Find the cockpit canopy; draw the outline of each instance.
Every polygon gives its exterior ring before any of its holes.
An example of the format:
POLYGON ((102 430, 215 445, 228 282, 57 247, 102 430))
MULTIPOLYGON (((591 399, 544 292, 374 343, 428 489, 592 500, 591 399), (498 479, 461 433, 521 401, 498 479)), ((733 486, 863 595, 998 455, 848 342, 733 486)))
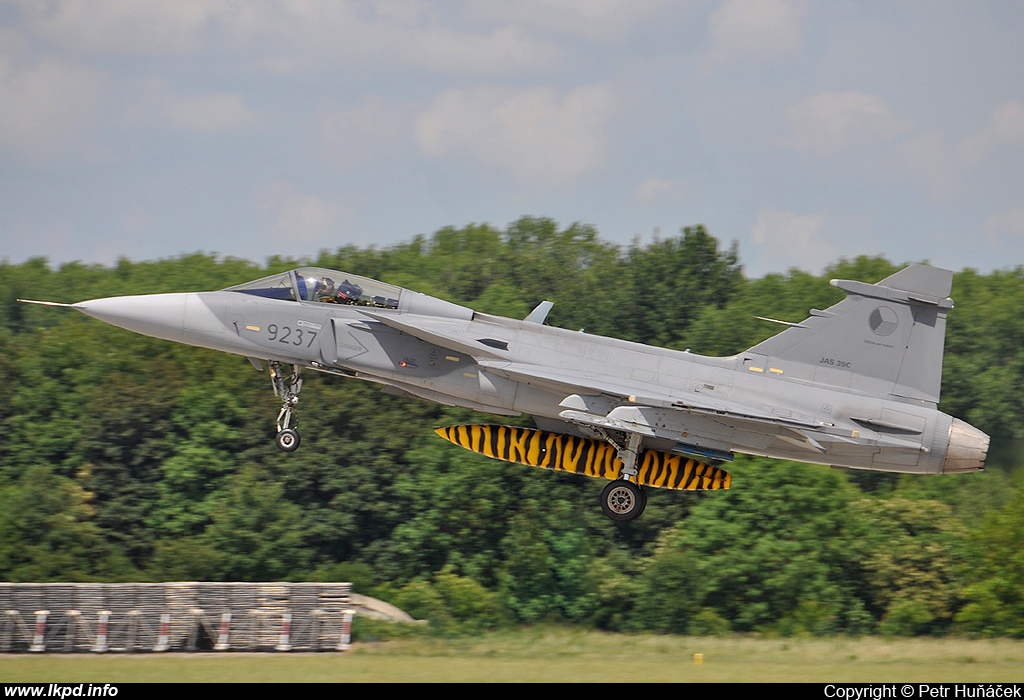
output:
POLYGON ((398 309, 401 288, 364 277, 325 268, 305 267, 231 287, 224 291, 234 291, 274 299, 352 305, 369 307, 398 309))

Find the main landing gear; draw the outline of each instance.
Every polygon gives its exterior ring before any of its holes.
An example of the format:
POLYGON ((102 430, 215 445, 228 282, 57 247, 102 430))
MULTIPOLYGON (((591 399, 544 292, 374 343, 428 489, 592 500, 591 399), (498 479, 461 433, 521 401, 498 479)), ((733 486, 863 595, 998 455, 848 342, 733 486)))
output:
POLYGON ((609 518, 616 521, 623 522, 634 520, 642 514, 647 504, 647 496, 642 487, 624 479, 617 479, 608 483, 601 495, 601 504, 604 514, 609 518))
POLYGON ((276 444, 279 449, 285 452, 293 452, 299 447, 300 437, 297 431, 291 427, 292 412, 298 401, 298 396, 302 386, 301 371, 301 366, 292 364, 292 373, 286 376, 282 370, 282 364, 277 361, 269 361, 271 379, 275 394, 282 400, 282 406, 277 418, 277 427, 276 444))
POLYGON ((618 449, 618 459, 624 464, 619 478, 610 482, 603 490, 601 496, 601 507, 606 517, 619 522, 627 522, 638 518, 645 510, 647 503, 647 495, 640 485, 629 480, 637 475, 636 465, 642 437, 636 433, 629 433, 624 445, 613 439, 602 430, 602 437, 618 449))

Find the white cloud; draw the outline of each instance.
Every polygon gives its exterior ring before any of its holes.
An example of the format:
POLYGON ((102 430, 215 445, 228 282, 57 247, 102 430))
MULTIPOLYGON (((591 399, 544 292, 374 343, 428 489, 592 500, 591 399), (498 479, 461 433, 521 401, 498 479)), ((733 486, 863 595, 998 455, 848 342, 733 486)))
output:
POLYGON ((915 130, 910 120, 897 116, 881 96, 852 91, 840 92, 820 92, 804 99, 788 109, 789 133, 778 140, 781 144, 819 156, 849 156, 863 164, 869 164, 874 177, 896 178, 919 185, 937 202, 947 201, 970 177, 967 173, 970 166, 976 166, 999 146, 1024 147, 1024 101, 1010 100, 991 112, 986 127, 951 146, 943 129, 915 130))
POLYGON ((151 213, 142 209, 136 207, 128 211, 124 212, 121 217, 121 230, 128 235, 144 235, 149 234, 154 230, 155 220, 151 213))
POLYGON ((149 103, 146 107, 157 121, 164 121, 184 131, 203 134, 221 133, 250 125, 255 121, 255 115, 245 104, 241 97, 232 93, 211 93, 196 95, 179 95, 172 93, 163 83, 153 82, 148 87, 146 91, 149 103))
POLYGON ((276 70, 292 70, 312 65, 320 67, 353 61, 373 61, 375 68, 397 67, 466 74, 507 73, 534 70, 561 61, 562 52, 555 44, 536 40, 517 27, 504 26, 488 31, 468 31, 449 28, 428 11, 413 3, 385 4, 368 18, 355 3, 329 2, 298 2, 290 4, 243 4, 237 17, 222 27, 236 45, 259 50, 261 64, 276 70))
POLYGON ((1001 142, 1024 148, 1024 100, 1011 100, 995 110, 990 121, 990 129, 1001 142))
POLYGON ((751 232, 758 252, 757 268, 764 272, 781 272, 793 267, 816 273, 820 272, 825 266, 839 257, 841 251, 825 237, 826 216, 819 214, 800 215, 789 211, 762 209, 757 212, 757 220, 751 232))
POLYGON ((490 21, 509 22, 538 28, 545 31, 584 36, 591 39, 603 41, 618 41, 635 26, 667 4, 667 0, 589 0, 582 2, 575 0, 518 0, 511 2, 504 0, 469 0, 467 6, 469 14, 490 21))
POLYGON ((840 92, 820 92, 810 96, 789 108, 788 113, 790 132, 781 142, 800 151, 810 152, 820 156, 833 155, 852 149, 888 141, 907 131, 911 126, 909 121, 895 115, 881 96, 853 91, 840 92))
POLYGON ((376 0, 372 8, 378 16, 405 25, 414 26, 430 14, 428 4, 422 0, 376 0))
MULTIPOLYGON (((955 147, 948 146, 945 134, 941 130, 933 129, 916 134, 900 143, 889 156, 886 162, 891 171, 910 175, 914 180, 924 183, 935 201, 946 201, 962 183, 983 175, 984 167, 981 162, 1000 147, 1024 148, 1024 101, 1011 99, 992 111, 984 128, 960 141, 955 147)), ((1015 230, 1013 212, 989 216, 985 228, 990 234, 997 230, 1015 230)))
POLYGON ((966 162, 977 163, 989 154, 993 148, 999 145, 1007 145, 1024 148, 1024 100, 1010 100, 993 111, 985 128, 962 141, 957 151, 966 162))
POLYGON ((282 182, 274 182, 263 187, 257 194, 257 207, 262 216, 266 230, 272 240, 286 242, 289 248, 312 244, 328 245, 336 236, 338 229, 349 216, 348 209, 342 204, 311 193, 296 192, 290 185, 282 182))
POLYGON ((215 3, 204 0, 175 0, 171 2, 140 2, 136 0, 105 0, 98 2, 87 0, 51 0, 47 1, 21 0, 20 5, 28 24, 37 34, 63 46, 84 51, 100 53, 159 53, 182 54, 197 50, 205 40, 205 34, 213 21, 229 19, 232 12, 232 3, 215 3))
POLYGON ((658 200, 671 199, 682 199, 685 195, 686 189, 685 182, 678 180, 667 180, 654 177, 650 177, 638 186, 634 193, 634 199, 648 203, 658 200))
POLYGON ((402 140, 407 126, 406 110, 387 105, 379 96, 369 95, 357 106, 351 109, 340 109, 322 113, 317 116, 324 142, 334 163, 340 166, 349 166, 362 163, 374 156, 390 150, 402 140))
POLYGON ((381 36, 391 44, 396 55, 403 56, 407 64, 429 67, 437 71, 455 71, 465 73, 502 73, 512 71, 532 70, 548 66, 560 59, 561 52, 552 45, 533 40, 526 32, 514 27, 502 27, 488 34, 474 34, 435 29, 397 32, 390 36, 381 36))
POLYGON ((103 79, 94 71, 50 57, 43 57, 27 65, 12 56, 0 54, 0 146, 33 159, 49 159, 62 152, 78 134, 91 124, 104 84, 103 79))
POLYGON ((983 228, 990 243, 995 244, 1004 236, 1008 236, 1012 238, 1024 238, 1024 204, 1014 209, 1002 212, 996 212, 985 218, 983 228))
POLYGON ((551 88, 518 89, 490 86, 443 92, 416 121, 415 132, 416 142, 423 153, 431 156, 462 155, 511 171, 522 181, 537 186, 568 183, 603 163, 607 134, 607 124, 611 111, 611 91, 606 83, 576 88, 561 97, 551 88))
POLYGON ((433 5, 413 2, 389 2, 374 5, 336 0, 256 0, 217 2, 202 0, 176 0, 172 2, 61 0, 20 0, 21 10, 32 31, 50 41, 73 50, 104 54, 182 55, 207 51, 249 53, 262 68, 278 71, 319 68, 347 61, 374 60, 377 66, 395 66, 464 73, 502 73, 535 69, 559 61, 563 53, 555 44, 536 40, 515 26, 503 26, 487 31, 467 31, 449 28, 436 17, 433 5))
POLYGON ((802 45, 802 18, 805 13, 802 2, 795 0, 727 0, 710 15, 710 35, 712 42, 712 56, 720 60, 737 58, 754 60, 775 58, 796 54, 802 45))
POLYGON ((944 200, 955 190, 959 167, 955 157, 946 146, 944 134, 939 130, 930 130, 915 135, 899 144, 888 157, 887 164, 890 171, 910 175, 914 181, 925 184, 932 197, 940 201, 944 200))

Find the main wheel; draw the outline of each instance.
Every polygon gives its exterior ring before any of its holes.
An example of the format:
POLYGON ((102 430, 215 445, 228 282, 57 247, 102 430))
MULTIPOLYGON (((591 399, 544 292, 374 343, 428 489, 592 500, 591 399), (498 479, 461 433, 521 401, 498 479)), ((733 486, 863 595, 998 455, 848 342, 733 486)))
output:
POLYGON ((276 440, 276 445, 281 451, 288 452, 293 452, 299 447, 300 441, 300 437, 296 430, 288 428, 277 433, 276 440))
POLYGON ((623 522, 634 520, 642 514, 646 506, 647 500, 646 494, 640 486, 629 481, 619 479, 610 482, 604 489, 601 495, 601 504, 604 514, 609 518, 616 521, 623 522))

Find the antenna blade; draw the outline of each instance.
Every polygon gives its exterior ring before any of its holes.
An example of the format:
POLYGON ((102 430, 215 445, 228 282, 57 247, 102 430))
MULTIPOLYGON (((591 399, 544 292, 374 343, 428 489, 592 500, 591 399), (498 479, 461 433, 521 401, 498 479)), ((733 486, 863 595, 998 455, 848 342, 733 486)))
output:
POLYGON ((789 327, 798 328, 808 328, 802 324, 790 322, 759 316, 752 316, 756 319, 774 323, 784 325, 789 327))

